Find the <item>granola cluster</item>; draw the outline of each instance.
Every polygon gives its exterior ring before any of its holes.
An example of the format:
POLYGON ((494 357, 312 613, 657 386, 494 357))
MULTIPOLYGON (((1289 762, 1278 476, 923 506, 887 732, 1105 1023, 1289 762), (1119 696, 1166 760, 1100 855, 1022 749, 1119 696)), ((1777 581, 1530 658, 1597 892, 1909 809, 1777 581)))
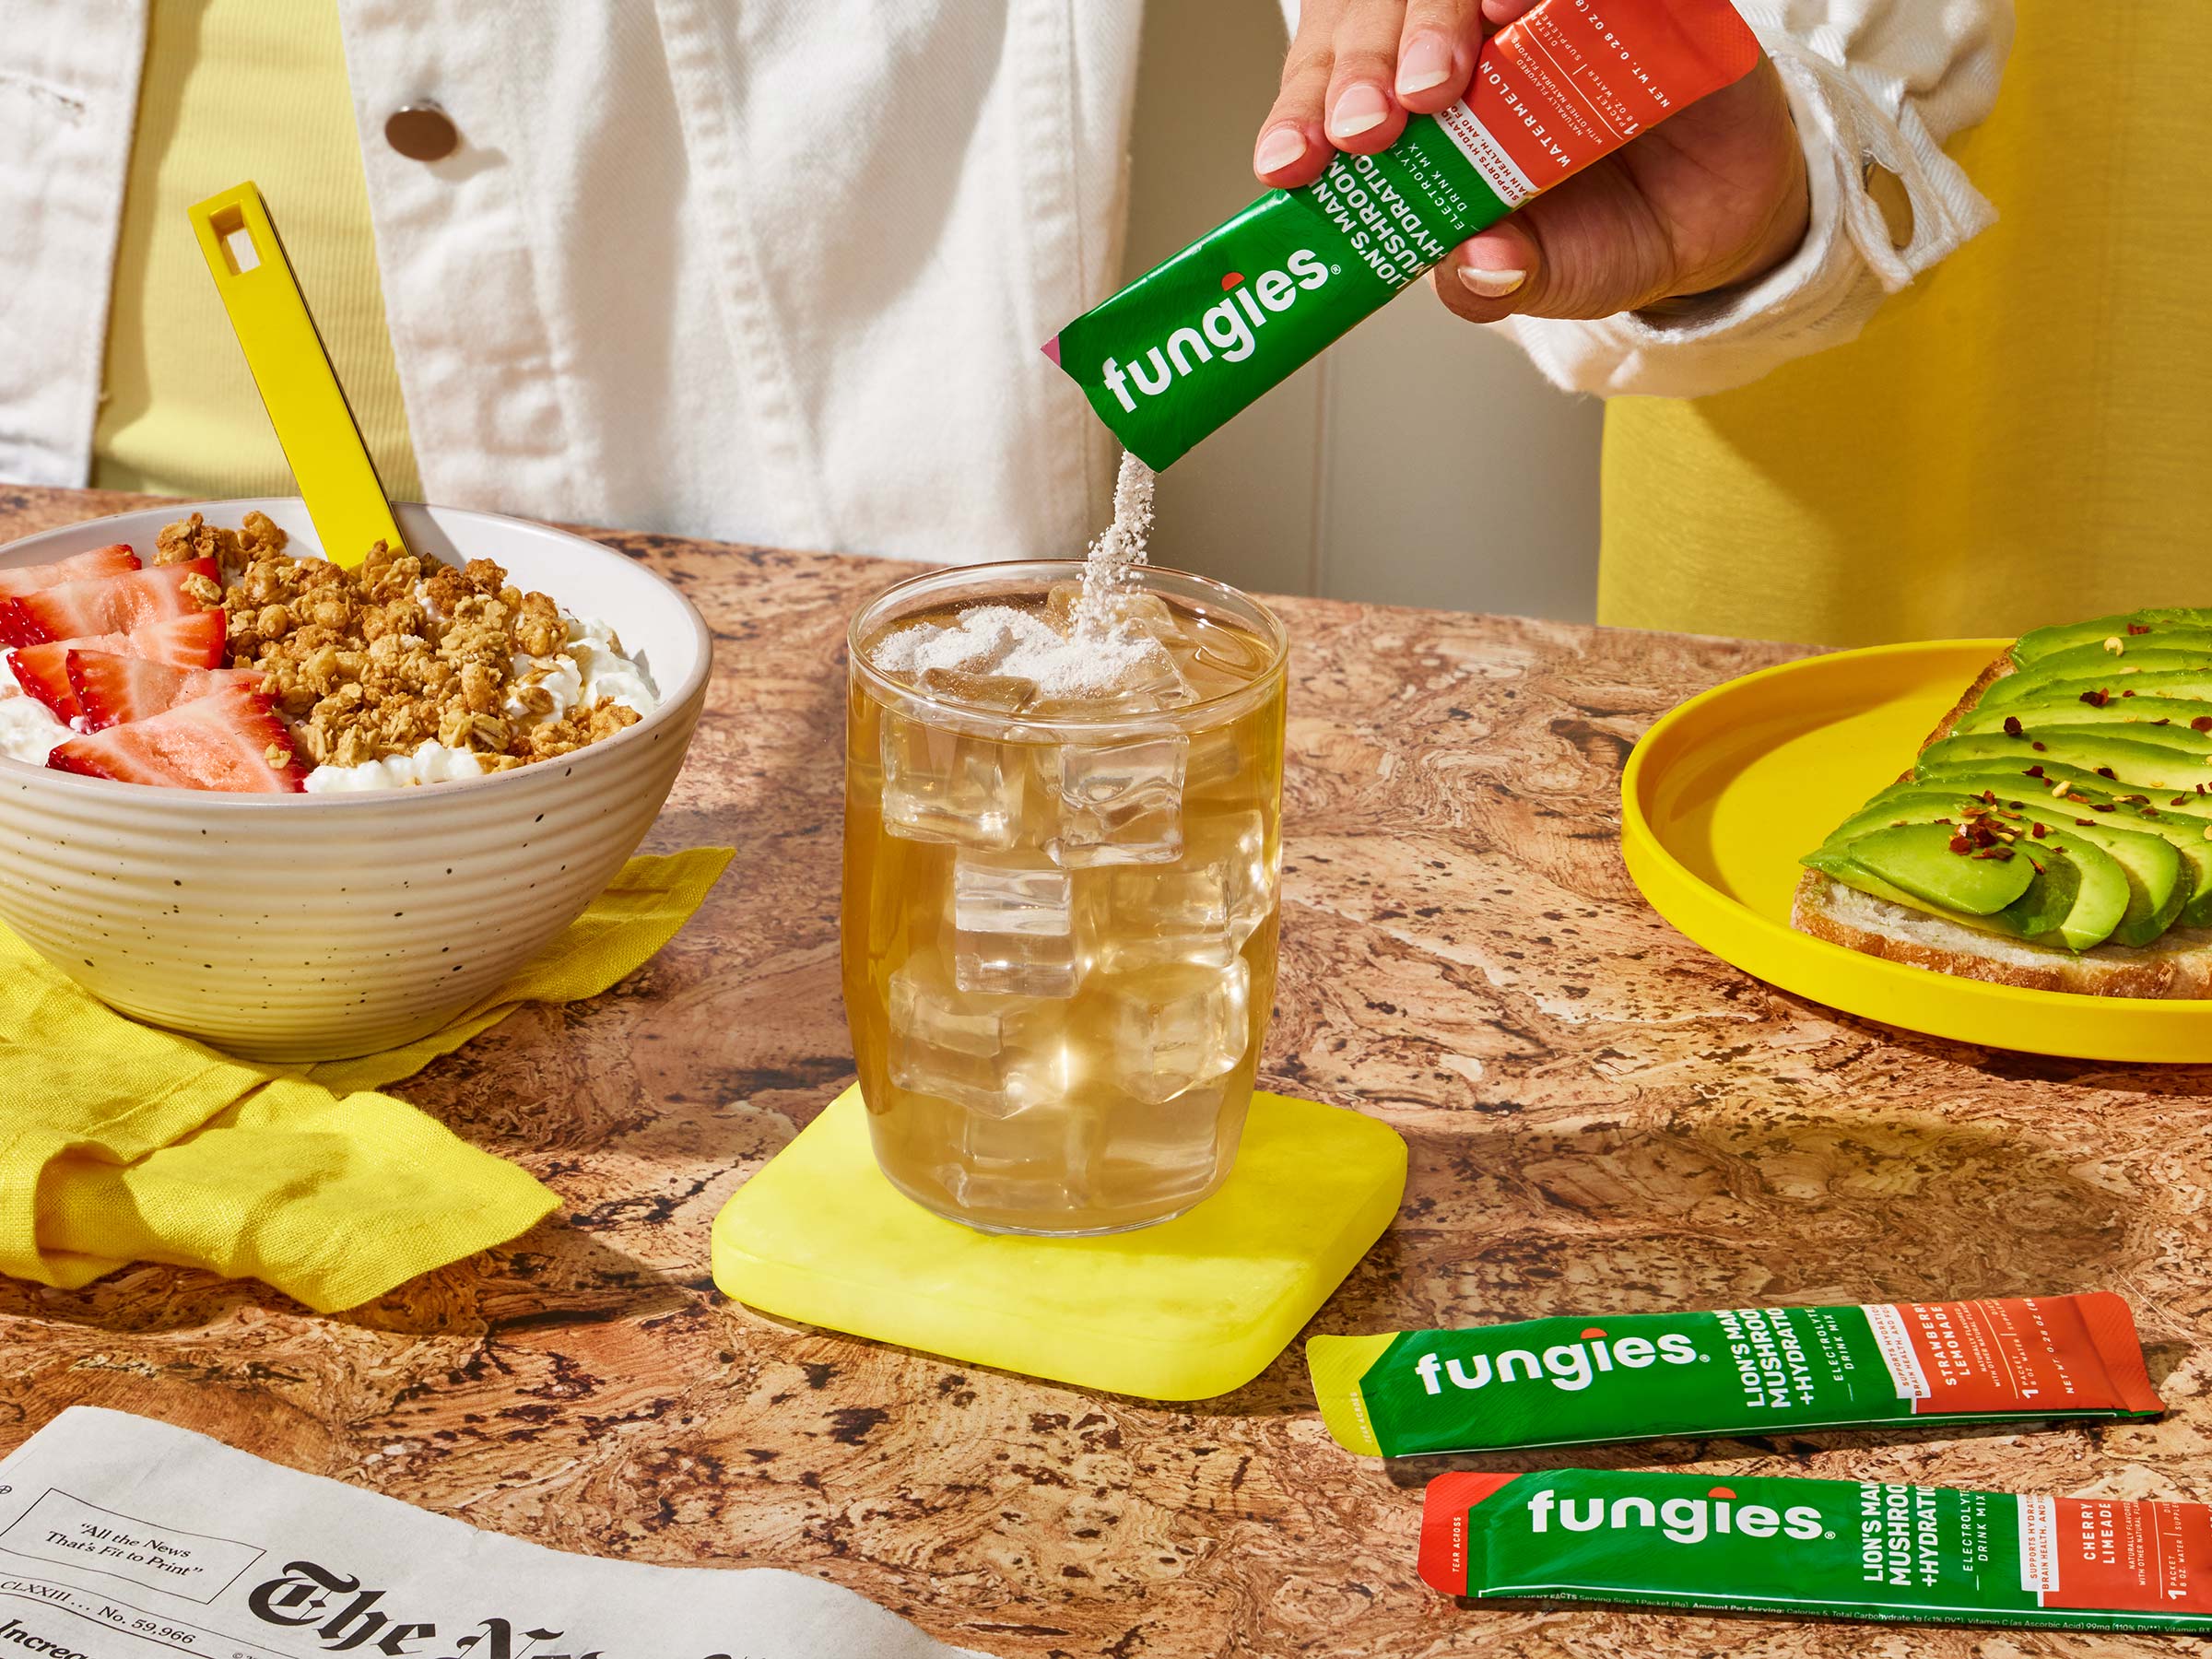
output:
POLYGON ((560 710, 545 682, 561 669, 569 626, 551 597, 514 587, 498 564, 476 559, 461 569, 376 544, 358 571, 286 554, 286 533, 262 514, 249 514, 239 531, 208 524, 196 513, 159 533, 155 561, 163 565, 213 556, 225 578, 219 599, 227 612, 230 665, 258 670, 309 764, 347 766, 413 753, 426 740, 474 752, 488 771, 565 755, 638 722, 637 712, 606 698, 560 710))

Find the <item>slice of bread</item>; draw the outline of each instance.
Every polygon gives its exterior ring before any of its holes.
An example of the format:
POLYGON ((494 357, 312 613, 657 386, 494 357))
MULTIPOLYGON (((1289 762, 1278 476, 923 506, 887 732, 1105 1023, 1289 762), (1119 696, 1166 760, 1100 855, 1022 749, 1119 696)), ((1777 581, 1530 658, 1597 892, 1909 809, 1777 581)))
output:
MULTIPOLYGON (((2130 947, 2107 943, 2080 953, 2009 938, 1860 892, 1818 872, 1806 870, 1800 879, 1793 902, 1792 925, 1800 932, 1870 955, 1955 976, 2020 987, 2095 995, 2170 999, 2212 998, 2212 930, 2172 928, 2147 947, 2130 947)), ((1924 741, 1923 749, 1949 735, 1992 684, 2015 671, 2008 652, 1988 665, 1924 741)), ((1912 778, 1909 767, 1899 781, 1912 778)))
POLYGON ((1798 883, 1791 920, 1796 930, 1864 953, 1952 975, 2019 987, 2110 996, 2185 999, 2212 996, 2212 930, 2171 929, 2150 946, 2137 948, 2104 944, 2079 954, 1997 935, 1861 892, 1809 869, 1798 883))

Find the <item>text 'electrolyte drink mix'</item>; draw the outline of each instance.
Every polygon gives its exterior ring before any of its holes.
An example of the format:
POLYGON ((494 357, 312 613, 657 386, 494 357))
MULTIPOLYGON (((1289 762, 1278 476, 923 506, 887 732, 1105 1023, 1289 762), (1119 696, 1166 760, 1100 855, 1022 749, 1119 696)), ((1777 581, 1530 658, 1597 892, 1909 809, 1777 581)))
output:
POLYGON ((2040 1497, 1853 1481, 1569 1469, 1515 1475, 1449 1474, 1427 1486, 1418 1567, 1425 1583, 1452 1596, 1563 1599, 1889 1620, 2125 1630, 2212 1631, 2212 1509, 2196 1503, 2040 1497))
POLYGON ((1386 1456, 1692 1435, 1751 1434, 1940 1418, 1954 1421, 2155 1416, 2164 1409, 2150 1385, 2130 1310, 2117 1294, 2099 1293, 2006 1300, 1552 1318, 1469 1329, 1311 1338, 1307 1356, 1318 1402, 1333 1436, 1350 1451, 1386 1456))
POLYGON ((1740 78, 1758 62, 1758 42, 1727 0, 1548 0, 1485 42, 1469 95, 1438 115, 1413 115, 1399 141, 1375 156, 1339 155, 1312 186, 1274 191, 1064 329, 1044 350, 1082 386, 1094 409, 1131 452, 1155 469, 1164 468, 1373 312, 1464 241, 1689 104, 1740 78))

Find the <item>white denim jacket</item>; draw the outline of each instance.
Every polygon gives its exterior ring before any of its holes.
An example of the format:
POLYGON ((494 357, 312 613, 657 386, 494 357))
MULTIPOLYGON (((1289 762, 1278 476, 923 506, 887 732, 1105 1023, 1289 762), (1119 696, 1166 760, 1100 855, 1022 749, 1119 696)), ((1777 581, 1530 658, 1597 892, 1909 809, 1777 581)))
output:
MULTIPOLYGON (((1127 0, 339 0, 384 293, 414 447, 430 499, 542 517, 774 544, 956 560, 1076 553, 1110 512, 1111 440, 1038 347, 1114 285, 1140 6, 1127 0), (448 112, 463 137, 456 154, 427 165, 395 153, 382 135, 393 109, 426 100, 448 112)), ((147 0, 7 0, 0 54, 0 479, 80 486, 88 476, 111 285, 146 36, 147 0)))

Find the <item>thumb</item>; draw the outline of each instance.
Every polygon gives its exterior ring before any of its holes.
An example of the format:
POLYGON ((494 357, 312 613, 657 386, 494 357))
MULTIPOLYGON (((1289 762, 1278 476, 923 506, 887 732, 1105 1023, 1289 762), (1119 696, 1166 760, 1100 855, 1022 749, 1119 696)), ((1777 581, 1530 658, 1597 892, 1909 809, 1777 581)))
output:
POLYGON ((1509 218, 1460 245, 1435 270, 1431 282, 1446 307, 1468 321, 1485 324, 1497 322, 1525 308, 1532 296, 1541 293, 1546 276, 1541 246, 1522 221, 1509 218))

